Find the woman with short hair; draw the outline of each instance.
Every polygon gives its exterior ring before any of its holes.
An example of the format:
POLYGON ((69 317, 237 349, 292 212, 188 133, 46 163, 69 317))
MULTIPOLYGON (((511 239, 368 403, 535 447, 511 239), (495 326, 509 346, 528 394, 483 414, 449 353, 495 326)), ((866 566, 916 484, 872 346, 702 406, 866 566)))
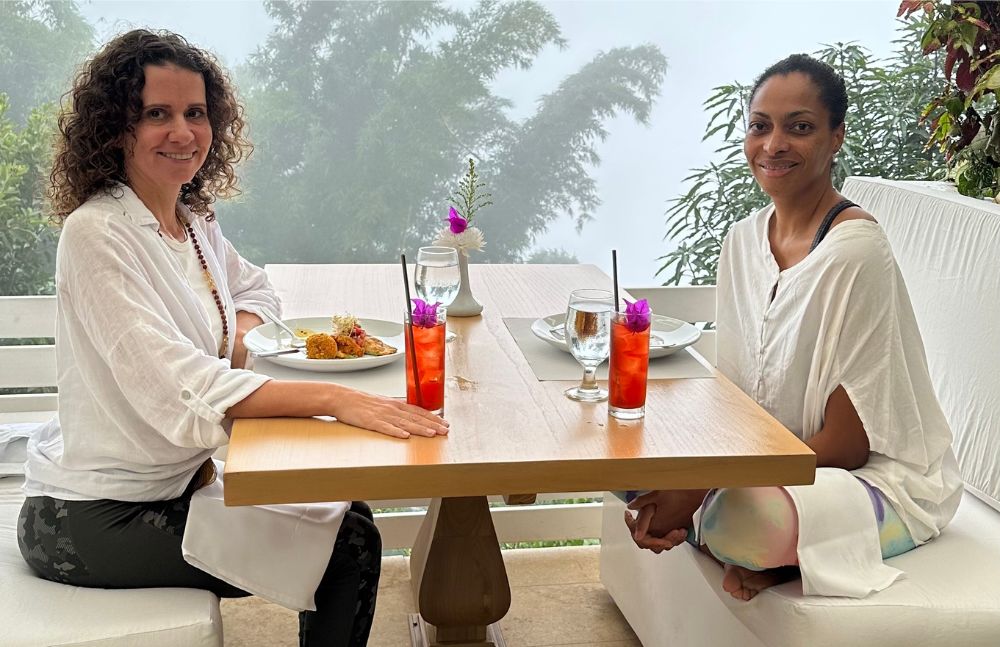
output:
POLYGON ((832 164, 844 141, 848 102, 844 82, 830 66, 804 55, 794 55, 768 68, 756 82, 750 96, 744 151, 755 179, 774 202, 733 226, 722 247, 717 280, 718 369, 815 451, 818 462, 814 486, 652 492, 634 499, 629 506, 639 517, 625 516, 638 546, 660 552, 688 540, 719 560, 726 568, 722 587, 737 599, 749 600, 763 589, 801 574, 804 593, 860 597, 889 586, 901 573, 881 562, 935 538, 952 518, 961 500, 963 484, 951 446, 951 432, 932 388, 921 338, 905 287, 883 230, 871 215, 839 194, 832 182, 832 164))

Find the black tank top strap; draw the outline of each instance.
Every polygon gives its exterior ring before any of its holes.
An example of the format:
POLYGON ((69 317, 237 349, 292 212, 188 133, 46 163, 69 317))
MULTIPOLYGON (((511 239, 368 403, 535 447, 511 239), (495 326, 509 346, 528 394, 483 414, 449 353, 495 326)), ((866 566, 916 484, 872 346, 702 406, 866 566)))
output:
POLYGON ((823 219, 817 231, 809 250, 810 254, 814 250, 825 237, 829 231, 834 220, 840 213, 846 209, 857 205, 848 199, 844 199, 833 206, 823 219))

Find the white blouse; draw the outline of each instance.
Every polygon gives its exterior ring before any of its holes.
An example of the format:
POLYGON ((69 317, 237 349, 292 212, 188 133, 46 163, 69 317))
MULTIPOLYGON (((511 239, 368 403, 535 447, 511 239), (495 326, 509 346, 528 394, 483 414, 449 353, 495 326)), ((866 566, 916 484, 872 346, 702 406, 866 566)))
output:
MULTIPOLYGON (((219 338, 212 325, 220 318, 214 303, 208 309, 188 279, 181 261, 157 233, 159 223, 129 187, 120 186, 109 193, 96 195, 72 213, 66 221, 58 245, 56 275, 57 297, 56 353, 58 370, 59 416, 32 437, 28 450, 25 491, 28 496, 46 495, 69 500, 110 499, 126 501, 164 500, 181 495, 194 471, 219 447, 228 443, 223 414, 271 378, 231 367, 232 336, 226 358, 217 358, 219 338)), ((243 259, 223 236, 218 224, 185 214, 193 226, 226 309, 230 330, 235 330, 237 310, 278 316, 281 307, 262 270, 243 259)))
POLYGON ((868 464, 852 472, 829 468, 817 469, 816 485, 787 488, 798 508, 800 524, 799 557, 804 593, 861 597, 890 585, 901 573, 882 564, 872 505, 857 476, 884 492, 919 545, 936 536, 954 515, 962 495, 962 482, 951 446, 952 434, 932 388, 923 345, 906 288, 881 226, 869 220, 849 220, 836 225, 816 249, 796 265, 780 272, 769 245, 768 225, 774 206, 769 206, 733 226, 723 246, 718 273, 718 369, 804 441, 822 430, 827 399, 842 384, 863 422, 871 446, 868 464))
POLYGON ((203 270, 190 236, 186 234, 185 240, 179 241, 161 234, 162 240, 175 255, 182 268, 188 284, 196 294, 205 309, 208 320, 210 324, 213 338, 217 340, 216 344, 217 348, 221 345, 223 338, 222 320, 218 313, 218 307, 215 303, 210 287, 203 274, 203 270))

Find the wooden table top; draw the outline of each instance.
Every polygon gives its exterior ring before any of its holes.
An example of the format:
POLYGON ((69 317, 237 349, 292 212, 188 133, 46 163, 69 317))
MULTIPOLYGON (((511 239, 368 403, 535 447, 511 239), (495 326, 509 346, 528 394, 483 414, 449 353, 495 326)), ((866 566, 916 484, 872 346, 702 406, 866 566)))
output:
MULTIPOLYGON (((564 311, 570 290, 585 287, 610 288, 610 279, 593 265, 470 265, 472 291, 485 308, 481 317, 448 319, 448 327, 460 336, 447 346, 445 414, 451 425, 448 437, 396 439, 331 421, 283 418, 238 420, 234 425, 225 472, 227 505, 316 501, 437 497, 527 493, 808 484, 814 480, 815 454, 719 372, 712 378, 649 381, 645 419, 626 423, 607 416, 607 403, 584 404, 568 400, 562 392, 575 382, 538 381, 503 322, 502 317, 541 317, 564 311)), ((286 317, 326 315, 348 311, 360 317, 400 320, 404 304, 399 265, 270 265, 266 269, 282 300, 286 317)))

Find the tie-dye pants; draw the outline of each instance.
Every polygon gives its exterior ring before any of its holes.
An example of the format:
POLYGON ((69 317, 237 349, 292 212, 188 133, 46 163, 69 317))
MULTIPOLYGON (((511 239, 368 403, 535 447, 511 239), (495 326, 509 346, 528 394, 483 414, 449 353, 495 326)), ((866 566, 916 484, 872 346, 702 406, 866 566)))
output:
MULTIPOLYGON (((688 532, 688 539, 693 545, 704 544, 719 561, 755 570, 759 570, 797 564, 798 519, 795 507, 789 494, 780 486, 713 490, 707 495, 703 504, 699 532, 688 532)), ((905 525, 884 494, 860 478, 868 493, 875 513, 883 560, 912 550, 915 545, 905 525)))

